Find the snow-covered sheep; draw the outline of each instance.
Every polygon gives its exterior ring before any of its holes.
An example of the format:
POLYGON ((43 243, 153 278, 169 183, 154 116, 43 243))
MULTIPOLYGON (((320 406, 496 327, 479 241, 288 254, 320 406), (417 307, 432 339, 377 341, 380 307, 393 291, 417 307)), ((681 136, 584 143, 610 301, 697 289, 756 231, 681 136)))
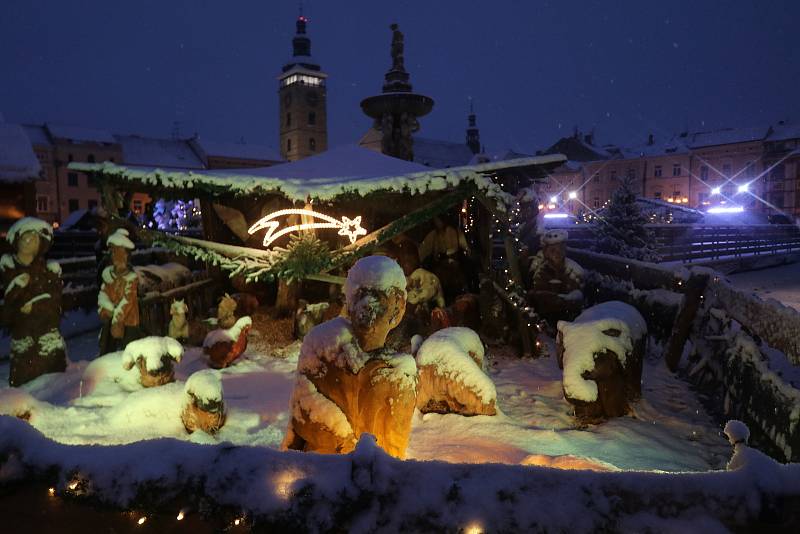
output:
POLYGON ((201 370, 191 375, 184 386, 184 407, 181 414, 181 418, 185 428, 190 434, 198 429, 210 434, 214 434, 224 425, 226 417, 224 403, 222 382, 219 372, 211 370, 201 370))
POLYGON ((419 371, 419 384, 417 402, 417 407, 421 412, 456 413, 463 415, 496 415, 496 390, 493 383, 483 370, 484 364, 484 346, 478 335, 473 330, 463 327, 450 327, 436 332, 423 342, 416 353, 416 360, 419 371))
POLYGON ((575 407, 575 416, 585 422, 597 422, 606 418, 624 415, 629 409, 629 402, 641 396, 641 377, 644 353, 646 348, 647 325, 641 315, 634 307, 619 301, 608 301, 587 309, 572 322, 558 321, 558 363, 563 369, 563 387, 565 399, 575 407))
POLYGON ((159 386, 174 381, 174 363, 180 361, 183 355, 183 347, 180 342, 170 337, 151 336, 133 341, 127 344, 123 353, 122 362, 124 369, 128 370, 137 365, 140 371, 140 379, 142 386, 147 387, 159 386))
POLYGON ((228 328, 220 328, 213 330, 207 334, 203 342, 203 350, 209 358, 209 365, 218 369, 223 368, 228 366, 240 356, 247 348, 248 334, 252 326, 252 321, 249 315, 238 319, 228 328))

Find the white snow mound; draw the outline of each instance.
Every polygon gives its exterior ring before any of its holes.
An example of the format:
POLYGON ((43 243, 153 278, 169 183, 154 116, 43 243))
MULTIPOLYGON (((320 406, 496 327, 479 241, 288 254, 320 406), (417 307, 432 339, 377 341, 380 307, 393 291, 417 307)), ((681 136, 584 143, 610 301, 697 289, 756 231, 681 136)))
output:
POLYGON ((417 367, 429 365, 436 367, 436 373, 451 380, 462 384, 477 395, 485 404, 497 399, 495 385, 471 356, 470 352, 474 354, 478 361, 483 362, 484 350, 483 345, 478 335, 469 328, 461 327, 453 327, 440 330, 436 332, 423 342, 416 354, 417 367))
POLYGON ((128 366, 134 366, 140 358, 145 360, 147 370, 151 372, 157 371, 162 368, 162 356, 169 356, 174 360, 179 362, 183 354, 183 347, 180 342, 170 337, 150 336, 145 338, 130 342, 125 348, 122 360, 123 365, 128 366))
POLYGON ((223 397, 223 390, 221 377, 219 372, 207 369, 193 373, 186 382, 184 389, 185 393, 192 396, 201 402, 218 401, 222 401, 223 397))
POLYGON ((574 322, 558 321, 557 328, 563 339, 564 353, 563 385, 566 394, 571 398, 588 402, 593 402, 597 400, 598 391, 596 382, 582 378, 583 373, 594 369, 594 355, 608 349, 614 352, 622 365, 626 365, 627 356, 633 349, 634 342, 646 334, 647 326, 641 315, 634 307, 619 301, 608 301, 589 308, 580 314, 574 322), (618 330, 620 334, 617 338, 602 333, 608 329, 618 330))

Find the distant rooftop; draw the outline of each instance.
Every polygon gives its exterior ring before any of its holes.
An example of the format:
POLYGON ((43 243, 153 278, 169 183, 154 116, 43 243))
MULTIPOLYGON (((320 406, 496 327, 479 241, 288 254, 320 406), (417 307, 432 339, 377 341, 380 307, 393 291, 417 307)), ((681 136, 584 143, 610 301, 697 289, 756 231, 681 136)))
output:
POLYGON ((103 143, 112 144, 116 143, 114 136, 108 130, 97 129, 75 126, 63 125, 48 123, 46 126, 53 138, 69 140, 75 142, 82 142, 103 143))
POLYGON ((413 139, 413 146, 414 162, 419 163, 428 167, 439 168, 444 168, 462 166, 469 164, 474 155, 471 149, 464 143, 459 143, 414 136, 413 139))
POLYGON ((114 135, 115 140, 122 146, 123 160, 128 166, 139 166, 169 168, 202 169, 207 165, 193 149, 189 140, 177 139, 159 139, 134 135, 114 135))
POLYGON ((230 157, 244 159, 259 160, 269 162, 283 161, 283 159, 277 150, 266 145, 242 143, 219 142, 198 138, 197 142, 200 146, 207 156, 230 157))
POLYGON ((0 180, 8 182, 26 181, 37 178, 41 168, 30 141, 23 128, 19 125, 0 122, 0 180))

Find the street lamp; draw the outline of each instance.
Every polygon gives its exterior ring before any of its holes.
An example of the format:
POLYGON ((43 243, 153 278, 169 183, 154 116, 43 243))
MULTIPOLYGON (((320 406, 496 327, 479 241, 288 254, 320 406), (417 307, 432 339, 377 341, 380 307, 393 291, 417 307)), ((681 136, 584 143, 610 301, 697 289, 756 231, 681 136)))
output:
POLYGON ((746 184, 739 185, 738 190, 739 193, 744 193, 748 191, 749 185, 750 184, 744 183, 746 184))
POLYGON ((577 192, 573 191, 572 191, 568 193, 568 198, 571 199, 576 199, 577 197, 577 192))
POLYGON ((719 187, 714 187, 713 189, 712 187, 711 194, 713 195, 717 195, 721 194, 721 188, 719 187))

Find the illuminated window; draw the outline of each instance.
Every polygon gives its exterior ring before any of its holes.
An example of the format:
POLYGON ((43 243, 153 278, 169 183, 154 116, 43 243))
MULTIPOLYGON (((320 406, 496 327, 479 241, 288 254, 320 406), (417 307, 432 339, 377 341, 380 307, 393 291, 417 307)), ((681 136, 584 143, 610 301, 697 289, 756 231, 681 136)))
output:
POLYGON ((323 85, 323 79, 318 77, 302 74, 294 74, 285 78, 281 82, 281 86, 286 86, 298 83, 306 85, 315 86, 319 86, 323 85))

